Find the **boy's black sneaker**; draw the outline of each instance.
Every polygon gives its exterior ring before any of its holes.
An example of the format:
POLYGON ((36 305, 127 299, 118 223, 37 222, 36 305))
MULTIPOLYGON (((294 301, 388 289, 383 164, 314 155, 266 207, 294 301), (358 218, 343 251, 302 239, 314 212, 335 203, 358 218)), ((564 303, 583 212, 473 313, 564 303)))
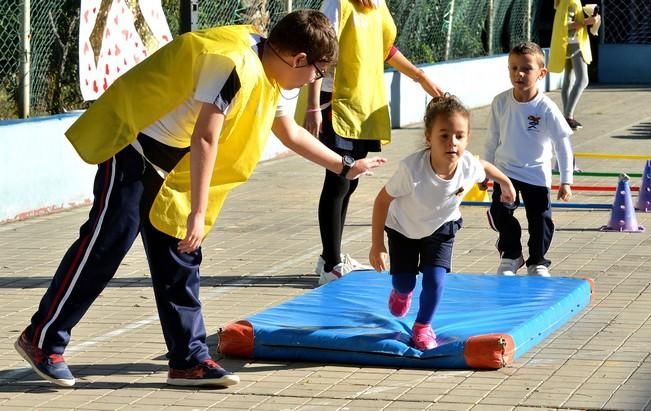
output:
POLYGON ((218 363, 211 359, 207 359, 202 363, 186 369, 178 369, 170 368, 167 380, 167 384, 181 386, 210 386, 225 387, 239 383, 240 380, 238 376, 222 368, 218 363))
POLYGON ((64 387, 72 387, 75 383, 75 379, 65 362, 63 355, 59 354, 47 354, 37 347, 33 345, 28 339, 24 331, 15 343, 14 346, 16 350, 30 365, 35 372, 43 378, 57 385, 64 387))
POLYGON ((566 120, 568 124, 572 130, 575 130, 583 128, 582 124, 576 120, 572 118, 566 118, 566 120))

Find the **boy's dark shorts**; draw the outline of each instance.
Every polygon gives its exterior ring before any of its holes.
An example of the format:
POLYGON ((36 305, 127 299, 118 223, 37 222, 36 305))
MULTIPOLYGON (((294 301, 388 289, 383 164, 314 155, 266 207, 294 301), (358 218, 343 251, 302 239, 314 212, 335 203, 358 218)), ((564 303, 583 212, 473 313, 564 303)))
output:
POLYGON ((388 237, 390 265, 390 275, 403 274, 408 274, 412 275, 422 271, 422 267, 435 265, 446 268, 447 272, 450 272, 453 245, 456 233, 462 227, 463 219, 461 218, 455 221, 446 222, 433 233, 426 237, 419 239, 411 239, 390 228, 385 227, 388 237))

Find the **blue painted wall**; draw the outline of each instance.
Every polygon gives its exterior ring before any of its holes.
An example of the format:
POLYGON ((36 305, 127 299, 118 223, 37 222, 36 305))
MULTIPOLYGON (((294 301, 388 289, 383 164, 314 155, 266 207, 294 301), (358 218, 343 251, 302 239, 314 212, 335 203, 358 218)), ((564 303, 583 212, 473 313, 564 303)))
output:
POLYGON ((599 49, 598 74, 600 83, 621 84, 651 84, 651 45, 647 44, 600 44, 599 49))

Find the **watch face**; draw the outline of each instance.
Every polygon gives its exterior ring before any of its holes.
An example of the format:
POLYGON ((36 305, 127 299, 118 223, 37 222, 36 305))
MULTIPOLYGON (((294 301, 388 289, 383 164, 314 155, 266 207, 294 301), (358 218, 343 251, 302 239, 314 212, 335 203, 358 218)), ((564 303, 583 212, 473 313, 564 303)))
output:
POLYGON ((353 166, 355 161, 351 156, 347 155, 343 155, 342 158, 342 159, 344 166, 351 167, 353 166))

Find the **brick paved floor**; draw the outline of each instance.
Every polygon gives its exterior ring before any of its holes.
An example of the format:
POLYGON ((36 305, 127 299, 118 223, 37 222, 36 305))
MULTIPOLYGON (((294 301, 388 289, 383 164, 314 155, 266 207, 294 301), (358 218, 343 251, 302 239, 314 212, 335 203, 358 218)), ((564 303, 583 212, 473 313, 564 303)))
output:
MULTIPOLYGON (((61 389, 39 380, 13 350, 13 343, 30 318, 62 254, 74 238, 89 209, 82 208, 0 226, 0 408, 4 410, 43 409, 169 409, 352 410, 407 409, 456 410, 599 409, 634 410, 651 409, 651 214, 637 213, 638 222, 650 228, 644 233, 601 233, 598 228, 609 221, 609 211, 576 209, 554 211, 557 231, 550 253, 553 275, 592 277, 597 283, 593 304, 509 367, 493 372, 400 369, 316 363, 271 362, 222 359, 223 365, 241 375, 241 384, 222 390, 177 389, 164 385, 167 370, 164 347, 142 247, 138 242, 123 263, 117 275, 75 330, 66 358, 78 380, 74 389, 61 389)), ((301 294, 316 286, 313 268, 320 249, 316 210, 323 171, 297 156, 261 163, 250 182, 232 193, 215 228, 204 245, 201 295, 212 348, 219 327, 301 294)), ((638 154, 651 152, 651 88, 589 88, 580 103, 578 117, 586 126, 573 137, 575 151, 638 154)), ((393 143, 383 152, 391 161, 373 177, 365 177, 352 201, 344 237, 345 251, 365 261, 370 239, 370 216, 373 197, 391 174, 400 159, 423 144, 422 128, 395 130, 393 143)), ((465 226, 459 233, 453 266, 455 272, 490 273, 496 269, 495 234, 488 228, 483 207, 463 207, 465 226)), ((643 161, 580 159, 579 164, 584 170, 642 172, 643 161)), ((469 149, 479 154, 486 134, 486 107, 472 111, 473 139, 469 149)), ((614 194, 575 192, 575 202, 611 204, 614 194)), ((580 178, 576 183, 616 185, 616 178, 580 178)), ((558 92, 549 94, 558 101, 558 92)))

